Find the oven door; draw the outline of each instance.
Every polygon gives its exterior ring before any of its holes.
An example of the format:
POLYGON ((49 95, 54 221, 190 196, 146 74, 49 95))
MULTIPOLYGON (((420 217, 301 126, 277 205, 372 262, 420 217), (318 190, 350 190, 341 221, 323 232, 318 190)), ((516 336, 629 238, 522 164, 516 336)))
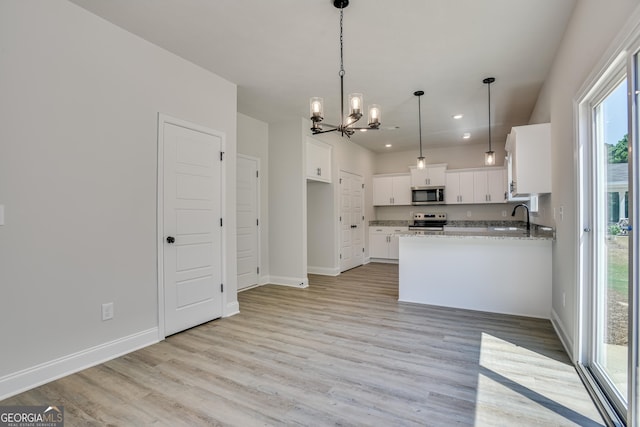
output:
POLYGON ((444 187, 412 187, 412 205, 421 205, 440 204, 444 204, 444 187))

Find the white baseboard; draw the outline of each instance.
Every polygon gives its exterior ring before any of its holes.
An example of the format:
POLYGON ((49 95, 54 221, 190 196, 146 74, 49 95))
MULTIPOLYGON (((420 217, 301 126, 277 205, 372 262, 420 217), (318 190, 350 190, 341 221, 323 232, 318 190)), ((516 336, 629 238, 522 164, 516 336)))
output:
POLYGON ((551 314, 551 323, 565 350, 570 359, 574 362, 574 355, 573 351, 574 347, 572 338, 567 334, 563 324, 554 309, 552 307, 551 314))
POLYGON ((397 264, 400 262, 396 259, 392 259, 376 258, 370 258, 370 262, 375 263, 386 263, 397 264))
POLYGON ((308 266, 307 269, 309 274, 313 274, 331 276, 337 276, 341 273, 340 272, 339 268, 316 267, 312 266, 308 266))
POLYGON ((158 337, 159 333, 158 328, 154 327, 150 329, 90 348, 13 373, 0 378, 0 401, 22 392, 85 369, 159 342, 158 337))
POLYGON ((227 303, 225 311, 223 315, 223 317, 230 317, 232 316, 240 313, 238 300, 233 302, 227 303))
POLYGON ((308 278, 299 278, 279 276, 270 276, 270 279, 269 283, 278 285, 289 286, 300 288, 306 288, 309 287, 308 278))

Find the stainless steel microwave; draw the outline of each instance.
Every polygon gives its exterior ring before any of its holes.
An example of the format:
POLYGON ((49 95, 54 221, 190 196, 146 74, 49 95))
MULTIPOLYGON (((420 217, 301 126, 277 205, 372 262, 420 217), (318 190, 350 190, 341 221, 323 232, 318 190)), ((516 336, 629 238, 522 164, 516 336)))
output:
POLYGON ((420 187, 412 187, 412 205, 420 205, 441 204, 445 204, 445 197, 444 193, 445 187, 440 186, 436 187, 431 187, 422 186, 420 187))

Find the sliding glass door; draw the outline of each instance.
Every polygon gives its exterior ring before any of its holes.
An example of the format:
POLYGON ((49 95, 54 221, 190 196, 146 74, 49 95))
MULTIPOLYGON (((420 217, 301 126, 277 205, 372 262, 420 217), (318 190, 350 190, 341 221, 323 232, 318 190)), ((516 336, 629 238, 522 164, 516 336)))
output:
POLYGON ((590 217, 590 262, 592 270, 592 309, 590 316, 591 343, 589 368, 620 414, 627 414, 629 373, 628 369, 629 293, 629 269, 628 196, 629 187, 627 90, 626 77, 622 75, 606 84, 592 102, 593 126, 591 198, 590 217))
POLYGON ((638 55, 623 51, 605 73, 596 80, 579 102, 580 208, 580 268, 581 272, 580 341, 579 368, 601 409, 613 419, 618 418, 628 425, 638 426, 640 419, 638 397, 638 254, 637 231, 632 227, 638 215, 638 174, 636 146, 638 125, 640 121, 638 113, 639 81, 638 70, 640 66, 638 55))

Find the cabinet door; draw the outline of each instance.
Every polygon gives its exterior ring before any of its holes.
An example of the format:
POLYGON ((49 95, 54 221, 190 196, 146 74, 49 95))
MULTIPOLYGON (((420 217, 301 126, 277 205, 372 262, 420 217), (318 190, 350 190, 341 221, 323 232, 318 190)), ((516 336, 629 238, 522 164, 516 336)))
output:
POLYGON ((394 205, 411 205, 411 179, 409 175, 405 175, 401 176, 393 176, 393 195, 392 197, 394 205))
POLYGON ((474 183, 474 197, 473 199, 474 203, 488 203, 488 190, 487 175, 487 171, 473 171, 474 183))
POLYGON ((445 204, 460 204, 460 194, 459 185, 460 179, 459 177, 460 173, 454 172, 448 172, 445 176, 445 204))
POLYGON ((373 183, 373 206, 379 206, 392 205, 393 193, 393 181, 392 177, 373 177, 372 181, 373 183))
POLYGON ((466 172, 459 172, 459 181, 460 203, 468 204, 473 203, 474 199, 474 172, 470 171, 466 172))
POLYGON ((391 259, 399 259, 399 238, 397 235, 391 234, 389 235, 388 254, 388 258, 391 259))
POLYGON ((309 179, 325 182, 331 182, 331 154, 332 148, 330 145, 308 138, 306 144, 306 177, 309 179))
POLYGON ((375 229, 369 232, 369 254, 370 258, 379 258, 384 259, 388 258, 388 254, 389 236, 387 233, 376 231, 375 229))
POLYGON ((410 168, 411 170, 411 187, 418 186, 426 186, 428 181, 428 169, 419 169, 414 166, 410 168))
POLYGON ((487 171, 487 183, 488 203, 502 203, 506 201, 506 169, 499 169, 497 170, 491 170, 487 171))
POLYGON ((445 183, 445 178, 446 166, 436 166, 432 167, 427 167, 427 173, 428 185, 433 186, 444 186, 446 182, 445 183))

